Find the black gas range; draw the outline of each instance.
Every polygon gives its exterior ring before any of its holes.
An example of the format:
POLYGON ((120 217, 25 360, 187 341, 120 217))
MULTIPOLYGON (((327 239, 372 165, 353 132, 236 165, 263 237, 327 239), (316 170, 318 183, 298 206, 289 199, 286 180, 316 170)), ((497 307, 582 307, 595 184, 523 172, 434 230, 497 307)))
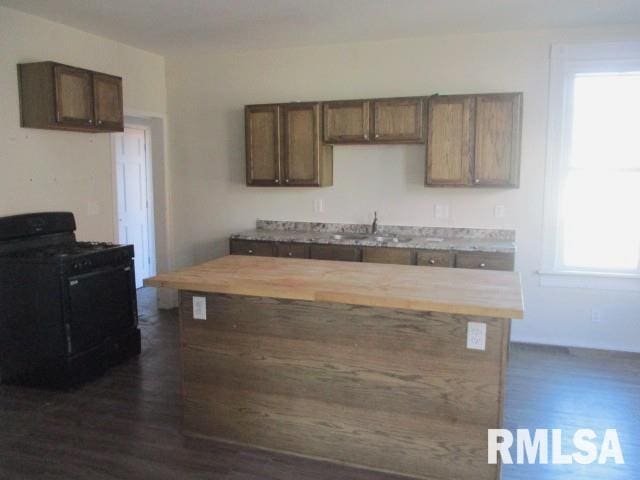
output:
POLYGON ((0 218, 0 382, 52 386, 72 386, 103 373, 108 367, 140 352, 140 334, 137 324, 137 307, 133 258, 133 247, 95 242, 80 242, 75 239, 75 219, 70 212, 49 212, 0 218))

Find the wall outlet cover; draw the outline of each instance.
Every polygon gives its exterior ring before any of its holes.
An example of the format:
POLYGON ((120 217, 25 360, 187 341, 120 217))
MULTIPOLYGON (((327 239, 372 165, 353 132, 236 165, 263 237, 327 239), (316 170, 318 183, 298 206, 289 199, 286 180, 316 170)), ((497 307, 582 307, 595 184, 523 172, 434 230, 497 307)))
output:
POLYGON ((486 351, 486 338, 487 326, 485 323, 475 322, 468 322, 467 335, 467 349, 478 350, 486 351))
POLYGON ((206 307, 206 297, 198 296, 193 297, 193 318, 196 320, 206 320, 207 316, 206 307))

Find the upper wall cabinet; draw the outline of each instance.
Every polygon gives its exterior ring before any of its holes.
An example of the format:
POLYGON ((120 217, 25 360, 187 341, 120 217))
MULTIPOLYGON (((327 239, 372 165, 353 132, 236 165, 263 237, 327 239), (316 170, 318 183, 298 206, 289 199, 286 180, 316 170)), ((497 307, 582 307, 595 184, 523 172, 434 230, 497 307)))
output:
POLYGON ((122 78, 51 62, 39 62, 18 65, 21 120, 21 127, 70 130, 92 132, 122 131, 124 126, 123 115, 122 78))
POLYGON ((254 105, 245 107, 246 160, 247 176, 247 186, 330 186, 333 181, 333 164, 332 147, 321 142, 321 121, 322 113, 320 102, 272 105, 254 105))
POLYGON ((522 100, 522 93, 506 93, 504 94, 437 96, 431 97, 428 104, 427 127, 427 157, 426 184, 433 186, 472 186, 517 187, 519 183, 522 100))
POLYGON ((353 100, 325 102, 323 106, 324 112, 324 141, 333 144, 366 143, 424 143, 423 105, 424 97, 410 97, 408 98, 395 98, 371 100, 353 100))
POLYGON ((245 106, 246 167, 247 184, 255 186, 277 186, 280 182, 281 177, 280 154, 280 107, 276 105, 264 105, 260 106, 245 106))
POLYGON ((353 100, 355 101, 341 101, 327 102, 323 104, 324 114, 324 140, 328 143, 365 143, 369 141, 370 137, 370 116, 369 101, 353 100))
POLYGON ((400 143, 421 143, 424 141, 423 124, 423 97, 413 97, 411 98, 402 98, 377 100, 373 101, 373 139, 377 142, 400 143))

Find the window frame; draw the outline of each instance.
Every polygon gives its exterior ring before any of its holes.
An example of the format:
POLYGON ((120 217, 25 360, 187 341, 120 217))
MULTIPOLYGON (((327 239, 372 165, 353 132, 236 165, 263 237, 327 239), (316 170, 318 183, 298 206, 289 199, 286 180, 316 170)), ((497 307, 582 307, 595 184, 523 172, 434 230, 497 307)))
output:
POLYGON ((577 74, 625 72, 626 71, 640 71, 640 42, 589 44, 558 44, 552 45, 550 57, 549 106, 545 180, 543 234, 543 253, 541 273, 541 284, 549 286, 588 287, 605 289, 640 290, 640 266, 634 271, 620 271, 566 267, 562 262, 562 225, 560 215, 561 189, 570 170, 569 150, 571 145, 571 129, 573 106, 573 80, 577 74), (633 285, 629 285, 629 280, 633 280, 633 285))

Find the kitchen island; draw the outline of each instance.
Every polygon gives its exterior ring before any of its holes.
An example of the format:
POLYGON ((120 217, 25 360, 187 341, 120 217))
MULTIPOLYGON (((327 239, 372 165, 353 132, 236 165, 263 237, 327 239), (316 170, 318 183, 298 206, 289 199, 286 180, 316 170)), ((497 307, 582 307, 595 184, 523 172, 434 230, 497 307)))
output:
POLYGON ((185 433, 427 479, 498 479, 499 467, 487 464, 487 429, 501 426, 504 388, 511 319, 524 316, 519 274, 509 272, 261 257, 229 256, 172 273, 162 274, 144 282, 150 286, 180 289, 180 309, 185 433), (468 328, 477 332, 469 339, 468 328))

